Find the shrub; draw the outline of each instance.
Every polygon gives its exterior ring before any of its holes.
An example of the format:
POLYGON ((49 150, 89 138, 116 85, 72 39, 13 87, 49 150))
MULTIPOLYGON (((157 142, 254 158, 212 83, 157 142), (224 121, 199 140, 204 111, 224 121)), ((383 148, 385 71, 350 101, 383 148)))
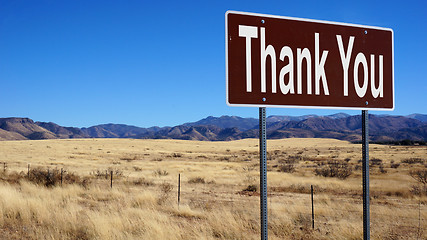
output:
POLYGON ((300 155, 289 155, 287 159, 286 158, 285 163, 298 163, 300 161, 304 160, 304 157, 300 155))
POLYGON ((166 176, 170 174, 165 170, 158 169, 156 170, 155 170, 153 174, 156 176, 160 177, 162 176, 166 176))
POLYGON ((41 168, 35 168, 30 170, 30 174, 29 175, 28 180, 34 183, 47 186, 51 186, 55 184, 55 180, 54 175, 51 171, 52 170, 45 170, 41 168))
POLYGON ((294 164, 284 164, 280 166, 279 169, 280 172, 292 173, 295 172, 295 168, 294 164))
POLYGON ((417 185, 413 185, 410 190, 411 193, 415 195, 421 196, 423 195, 427 195, 427 186, 425 185, 421 186, 417 185))
POLYGON ((132 155, 134 156, 125 156, 120 158, 120 160, 124 160, 130 162, 136 160, 138 160, 138 156, 136 155, 132 155))
POLYGON ((135 171, 140 172, 138 171, 142 171, 142 168, 137 166, 135 166, 133 167, 135 171))
POLYGON ((403 162, 401 163, 414 164, 418 163, 423 164, 424 162, 424 160, 420 158, 408 158, 401 161, 403 162))
POLYGON ((27 175, 22 172, 20 173, 15 172, 11 172, 9 173, 2 173, 0 176, 0 181, 4 181, 9 183, 12 184, 19 184, 21 180, 22 179, 26 178, 27 175))
POLYGON ((205 183, 205 179, 201 177, 193 177, 195 178, 191 178, 188 182, 189 183, 203 183, 203 184, 205 183))
POLYGON ((345 179, 351 175, 352 171, 351 167, 347 162, 343 161, 333 160, 334 161, 329 161, 326 165, 319 167, 314 170, 315 174, 318 175, 325 177, 335 177, 341 179, 345 179))
POLYGON ((384 169, 384 165, 382 163, 381 165, 380 163, 379 168, 380 173, 384 173, 382 174, 387 173, 387 170, 384 169))
POLYGON ((169 193, 173 190, 173 188, 172 184, 165 182, 163 182, 159 187, 161 192, 157 200, 157 202, 160 206, 161 205, 167 201, 169 197, 169 193))
MULTIPOLYGON (((61 181, 61 171, 57 169, 52 170, 52 169, 33 168, 35 169, 31 169, 28 178, 29 181, 38 184, 43 185, 47 187, 54 186, 60 183, 61 181)), ((63 171, 62 173, 63 177, 63 183, 67 183, 72 184, 81 182, 80 177, 74 174, 67 171, 63 171)))
POLYGON ((410 176, 416 180, 418 182, 424 185, 424 186, 427 185, 427 169, 421 169, 417 170, 413 170, 409 172, 410 176))
POLYGON ((172 184, 165 182, 161 184, 160 187, 161 191, 163 194, 167 194, 171 192, 173 189, 173 188, 172 184))
POLYGON ((250 185, 249 185, 242 191, 249 192, 256 192, 257 190, 257 186, 252 184, 250 185))
POLYGON ((82 182, 81 178, 79 178, 81 177, 75 174, 64 170, 63 173, 63 183, 73 184, 77 183, 81 184, 82 182))
POLYGON ((109 174, 108 170, 100 170, 98 169, 93 171, 89 174, 92 175, 96 178, 103 178, 107 179, 109 175, 109 174))
POLYGON ((135 185, 151 186, 154 185, 153 181, 149 180, 147 180, 143 177, 142 177, 140 178, 139 178, 133 181, 132 183, 135 185))
POLYGON ((393 168, 398 168, 400 165, 400 163, 391 163, 390 167, 393 168))
POLYGON ((371 166, 376 165, 381 165, 382 164, 382 160, 377 158, 371 158, 370 160, 370 164, 371 166))

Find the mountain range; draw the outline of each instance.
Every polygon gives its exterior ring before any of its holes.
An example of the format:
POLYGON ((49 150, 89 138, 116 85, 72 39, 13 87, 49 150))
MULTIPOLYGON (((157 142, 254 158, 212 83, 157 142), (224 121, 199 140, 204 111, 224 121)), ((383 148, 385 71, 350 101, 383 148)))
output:
MULTIPOLYGON (((232 140, 247 138, 257 138, 259 133, 258 126, 258 119, 252 118, 244 118, 236 116, 226 116, 216 117, 210 116, 195 122, 191 122, 172 127, 156 127, 144 128, 122 124, 103 124, 86 128, 66 127, 50 122, 36 122, 28 118, 0 118, 0 140, 26 140, 80 138, 124 138, 147 139, 175 139, 211 141, 232 140)), ((268 116, 267 121, 267 135, 269 139, 294 138, 331 138, 356 142, 361 140, 361 115, 352 116, 344 113, 339 113, 334 115, 322 116, 315 115, 293 116, 268 116)), ((382 142, 407 140, 418 141, 427 141, 427 115, 421 114, 412 114, 407 116, 375 115, 369 115, 369 133, 371 141, 382 142)))

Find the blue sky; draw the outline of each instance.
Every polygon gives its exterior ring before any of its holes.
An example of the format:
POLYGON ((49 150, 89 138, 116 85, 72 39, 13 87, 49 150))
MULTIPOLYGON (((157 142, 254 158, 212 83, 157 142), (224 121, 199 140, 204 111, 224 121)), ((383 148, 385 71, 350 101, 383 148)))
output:
MULTIPOLYGON (((12 1, 0 0, 0 117, 29 117, 36 121, 51 121, 64 126, 86 127, 104 123, 121 123, 144 127, 155 126, 170 126, 201 119, 208 116, 235 115, 246 117, 258 117, 258 108, 228 107, 225 102, 225 11, 232 10, 351 23, 393 28, 395 40, 395 110, 391 112, 370 111, 376 114, 406 115, 413 113, 427 114, 427 27, 427 1, 242 1, 78 1, 12 1)), ((345 112, 354 115, 361 111, 293 109, 287 108, 276 109, 268 108, 267 115, 297 115, 312 114, 327 115, 339 112, 345 112)))

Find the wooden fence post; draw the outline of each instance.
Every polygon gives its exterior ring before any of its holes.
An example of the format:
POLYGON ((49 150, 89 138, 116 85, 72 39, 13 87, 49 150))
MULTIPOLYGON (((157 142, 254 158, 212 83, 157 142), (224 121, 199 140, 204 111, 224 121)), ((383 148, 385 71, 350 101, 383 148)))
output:
POLYGON ((113 184, 113 171, 111 171, 111 177, 110 184, 110 188, 112 188, 113 184))
POLYGON ((311 199, 312 215, 312 227, 314 230, 314 208, 313 193, 313 185, 311 185, 311 199))
POLYGON ((180 175, 179 173, 178 182, 178 207, 179 209, 180 201, 180 175))

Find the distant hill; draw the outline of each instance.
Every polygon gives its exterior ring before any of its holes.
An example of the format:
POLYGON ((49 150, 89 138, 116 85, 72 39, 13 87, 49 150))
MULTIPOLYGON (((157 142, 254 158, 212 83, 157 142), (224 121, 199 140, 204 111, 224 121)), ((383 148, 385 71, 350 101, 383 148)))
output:
POLYGON ((258 119, 252 118, 245 118, 234 116, 226 116, 216 117, 210 116, 208 117, 203 119, 196 122, 182 124, 185 126, 192 126, 209 125, 213 125, 222 128, 231 128, 235 127, 243 131, 248 130, 252 128, 256 125, 258 124, 258 119))
POLYGON ((35 139, 52 139, 56 138, 55 134, 46 129, 35 124, 34 121, 28 118, 15 118, 0 118, 0 129, 2 129, 1 133, 1 137, 5 139, 12 140, 35 139))
POLYGON ((26 140, 27 138, 18 133, 5 130, 1 129, 0 130, 0 140, 26 140))
MULTIPOLYGON (((361 140, 361 130, 362 124, 360 116, 348 116, 350 117, 334 119, 327 117, 310 118, 300 121, 279 122, 268 125, 267 133, 271 133, 271 138, 298 137, 332 138, 351 141, 357 141, 361 140)), ((369 115, 369 129, 370 139, 373 141, 384 141, 409 139, 414 140, 422 140, 427 139, 427 135, 415 134, 412 130, 424 125, 423 123, 417 120, 399 116, 380 117, 373 115, 369 115), (407 137, 396 135, 395 132, 400 130, 407 132, 407 137)))
POLYGON ((93 126, 88 128, 82 128, 82 131, 87 134, 91 137, 98 138, 136 138, 140 135, 158 131, 160 128, 156 127, 148 128, 143 128, 122 124, 116 124, 108 123, 110 124, 105 124, 93 126))
MULTIPOLYGON (((83 128, 82 130, 86 132, 96 132, 95 128, 99 130, 102 129, 106 132, 103 133, 109 135, 108 137, 129 138, 135 138, 142 134, 146 134, 159 131, 160 129, 159 127, 143 128, 138 127, 129 125, 121 124, 116 124, 111 123, 107 124, 104 124, 95 126, 88 128, 83 128)), ((89 136, 95 137, 94 133, 89 136)))
POLYGON ((427 114, 413 114, 409 115, 406 117, 411 118, 416 119, 423 122, 427 122, 427 114))
MULTIPOLYGON (((66 127, 50 122, 35 122, 28 118, 0 118, 0 140, 52 139, 63 138, 125 138, 148 139, 176 139, 210 141, 233 140, 258 137, 258 119, 233 116, 227 116, 215 117, 211 116, 200 120, 172 127, 159 127, 143 128, 122 124, 102 124, 86 128, 66 127)), ((268 116, 267 121, 267 135, 269 139, 291 138, 295 137, 302 138, 331 138, 352 141, 361 141, 361 115, 352 116, 342 113, 326 116, 309 115, 301 116, 268 116)), ((427 141, 427 122, 423 120, 426 115, 418 114, 414 114, 407 116, 369 115, 369 128, 370 140, 379 142, 408 140, 419 141, 427 141)))
POLYGON ((36 122, 35 124, 49 131, 56 136, 53 138, 87 138, 91 136, 80 129, 73 127, 63 127, 51 122, 45 123, 47 122, 36 122))

